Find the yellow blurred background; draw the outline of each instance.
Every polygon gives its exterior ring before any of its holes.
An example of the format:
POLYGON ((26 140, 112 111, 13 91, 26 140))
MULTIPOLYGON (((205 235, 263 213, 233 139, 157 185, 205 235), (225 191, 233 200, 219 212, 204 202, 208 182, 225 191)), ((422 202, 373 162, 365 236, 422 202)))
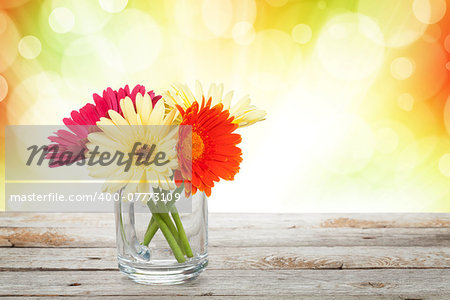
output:
MULTIPOLYGON (((268 111, 267 120, 242 130, 244 160, 235 182, 220 182, 214 190, 209 203, 211 211, 283 212, 345 212, 450 211, 450 104, 449 98, 450 25, 449 4, 444 0, 358 0, 305 1, 301 0, 155 0, 151 1, 123 0, 0 0, 0 120, 3 146, 5 125, 47 125, 62 124, 62 119, 92 99, 92 95, 110 87, 117 89, 125 85, 141 84, 160 93, 174 82, 185 82, 193 88, 197 79, 204 84, 225 83, 225 90, 235 90, 235 99, 250 93, 253 104, 268 111)), ((4 161, 2 157, 0 167, 4 173, 4 161)), ((3 181, 0 192, 4 194, 3 181)))

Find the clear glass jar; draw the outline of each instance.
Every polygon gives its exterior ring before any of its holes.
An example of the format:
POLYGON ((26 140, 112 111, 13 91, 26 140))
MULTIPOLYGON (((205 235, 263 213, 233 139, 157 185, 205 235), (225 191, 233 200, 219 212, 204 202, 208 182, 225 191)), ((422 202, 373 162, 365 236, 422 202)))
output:
MULTIPOLYGON (((179 214, 174 215, 174 211, 167 212, 165 216, 166 222, 171 222, 172 229, 177 230, 172 236, 177 240, 175 243, 169 244, 165 231, 161 229, 155 221, 164 222, 159 216, 156 221, 156 215, 148 210, 140 207, 144 201, 129 201, 124 197, 115 203, 116 238, 117 244, 118 263, 120 271, 137 283, 146 284, 179 284, 196 278, 206 267, 208 263, 208 254, 207 250, 208 240, 207 197, 203 192, 198 192, 194 195, 189 197, 189 211, 178 208, 179 214), (180 238, 181 234, 185 237, 184 241, 180 238), (190 246, 190 251, 185 248, 190 246), (178 239, 175 237, 178 232, 178 239), (183 227, 181 231, 179 226, 183 227)), ((183 191, 180 196, 187 200, 183 191)), ((173 206, 180 206, 177 201, 173 206)), ((123 196, 123 190, 118 193, 123 196)))

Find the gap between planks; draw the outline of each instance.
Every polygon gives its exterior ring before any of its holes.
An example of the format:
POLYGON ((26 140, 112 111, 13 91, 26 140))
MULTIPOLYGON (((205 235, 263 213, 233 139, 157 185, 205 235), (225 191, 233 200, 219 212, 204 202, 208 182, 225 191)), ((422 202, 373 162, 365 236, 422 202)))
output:
MULTIPOLYGON (((316 214, 312 213, 294 214, 235 213, 209 213, 209 228, 240 228, 244 227, 253 228, 272 228, 276 227, 313 228, 450 228, 450 213, 358 213, 316 214), (229 222, 231 218, 234 222, 229 222)), ((97 227, 114 227, 114 215, 111 213, 91 213, 85 214, 73 213, 69 214, 53 213, 0 213, 0 227, 97 227)))

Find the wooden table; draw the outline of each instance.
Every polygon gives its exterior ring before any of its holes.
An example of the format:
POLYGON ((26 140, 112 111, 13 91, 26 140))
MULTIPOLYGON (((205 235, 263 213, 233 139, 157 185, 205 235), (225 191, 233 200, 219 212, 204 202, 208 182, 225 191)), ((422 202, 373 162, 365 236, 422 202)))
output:
POLYGON ((209 241, 210 264, 207 270, 197 280, 178 286, 146 286, 133 283, 118 271, 115 252, 114 220, 112 214, 20 214, 2 213, 0 217, 0 297, 19 296, 35 297, 46 296, 96 296, 100 297, 111 296, 116 299, 171 299, 177 296, 182 299, 189 299, 199 295, 203 299, 220 299, 235 296, 251 299, 296 299, 306 297, 316 299, 338 298, 363 299, 367 296, 371 299, 450 299, 450 214, 227 214, 210 214, 209 241))

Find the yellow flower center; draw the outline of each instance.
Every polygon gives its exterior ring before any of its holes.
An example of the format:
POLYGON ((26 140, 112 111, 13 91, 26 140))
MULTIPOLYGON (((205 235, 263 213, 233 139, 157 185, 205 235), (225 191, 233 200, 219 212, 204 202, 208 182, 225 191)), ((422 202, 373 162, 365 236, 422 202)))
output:
MULTIPOLYGON (((143 145, 137 149, 136 153, 137 155, 141 155, 142 159, 143 160, 147 159, 147 156, 151 155, 154 151, 154 148, 156 147, 152 147, 149 145, 145 144, 143 145)), ((151 158, 149 157, 148 157, 149 160, 151 158)))
POLYGON ((193 132, 192 135, 192 159, 195 160, 201 157, 204 151, 204 147, 205 149, 204 143, 201 137, 195 132, 193 132))

